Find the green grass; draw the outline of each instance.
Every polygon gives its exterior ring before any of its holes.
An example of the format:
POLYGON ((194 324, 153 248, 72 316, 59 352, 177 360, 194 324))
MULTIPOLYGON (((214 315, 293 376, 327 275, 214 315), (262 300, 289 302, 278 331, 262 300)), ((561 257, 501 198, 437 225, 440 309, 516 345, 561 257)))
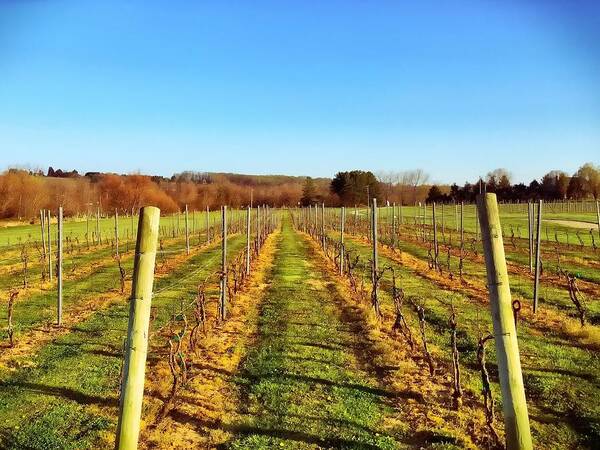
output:
MULTIPOLYGON (((67 311, 74 305, 86 299, 97 297, 112 291, 119 292, 120 286, 120 276, 118 267, 115 261, 109 258, 102 261, 97 261, 98 258, 107 257, 113 252, 109 248, 101 251, 86 253, 65 259, 65 276, 63 282, 63 310, 67 311), (92 265, 93 269, 89 272, 73 277, 69 276, 69 269, 73 263, 78 266, 92 265)), ((52 287, 30 295, 20 295, 17 299, 14 309, 14 323, 15 339, 18 341, 22 335, 32 328, 55 322, 56 318, 56 280, 52 287)), ((130 253, 122 252, 122 264, 130 280, 133 268, 133 250, 130 246, 130 253)), ((163 250, 167 252, 184 252, 180 238, 166 241, 163 250)), ((7 319, 7 310, 4 306, 0 311, 0 323, 5 324, 7 319)), ((31 286, 38 283, 39 274, 32 273, 30 279, 31 286)), ((7 337, 4 325, 0 330, 0 341, 4 342, 7 337)), ((0 286, 6 278, 11 279, 10 277, 0 277, 0 286)), ((159 256, 158 261, 170 255, 159 256)), ((123 298, 127 297, 128 293, 124 293, 123 298)))
MULTIPOLYGON (((416 442, 414 424, 384 425, 386 418, 396 414, 389 403, 391 395, 365 367, 369 345, 356 322, 359 318, 347 315, 330 279, 320 270, 310 245, 284 222, 283 232, 278 236, 275 259, 261 306, 258 337, 234 379, 240 385, 240 410, 228 428, 236 434, 228 445, 233 449, 310 448, 401 448, 419 446, 430 448, 453 448, 453 435, 436 435, 437 443, 416 442)), ((124 302, 96 312, 61 336, 18 361, 27 362, 14 371, 4 370, 0 376, 0 449, 96 449, 104 434, 115 431, 118 402, 118 382, 123 341, 126 332, 128 305, 124 302)), ((575 345, 558 333, 543 331, 520 322, 519 340, 534 439, 538 448, 593 448, 600 439, 600 360, 597 353, 575 345)), ((439 301, 454 300, 459 312, 459 342, 464 385, 477 397, 481 388, 475 354, 478 331, 491 329, 488 307, 460 293, 445 290, 406 267, 382 256, 380 266, 393 266, 407 295, 421 297, 425 303, 428 336, 435 359, 449 364, 448 307, 439 301)), ((219 268, 220 252, 218 245, 203 250, 156 283, 153 304, 158 310, 153 330, 165 323, 182 300, 192 300, 198 283, 219 268)), ((110 264, 65 285, 65 309, 77 303, 86 295, 93 296, 118 287, 118 271, 110 264)), ((55 292, 49 291, 24 300, 15 313, 20 339, 33 327, 53 319, 55 292)), ((549 289, 541 293, 554 301, 549 307, 570 311, 563 294, 549 289)), ((529 297, 530 282, 525 277, 511 278, 513 291, 529 297)), ((495 398, 500 399, 496 376, 494 347, 490 344, 488 357, 495 398)), ((363 262, 371 256, 369 246, 347 238, 347 248, 361 254, 363 262)), ((382 281, 381 300, 391 312, 390 273, 382 281)), ((80 255, 80 264, 94 264, 110 250, 106 249, 80 255)), ((237 254, 245 244, 244 236, 232 236, 229 241, 229 256, 237 254)), ((426 259, 426 249, 415 243, 405 243, 403 250, 419 258, 426 259)), ((484 266, 468 260, 465 268, 473 277, 484 279, 484 266)), ((407 304, 404 312, 418 342, 416 315, 407 304)), ((181 238, 165 243, 165 250, 181 250, 181 238)), ((5 318, 5 308, 0 308, 0 324, 5 318)), ((156 354, 150 354, 149 364, 153 364, 156 354)), ((131 273, 131 260, 127 261, 127 271, 131 273)), ((592 312, 600 311, 592 304, 592 312)))
POLYGON ((382 429, 381 421, 386 412, 386 391, 377 385, 377 381, 356 366, 356 353, 361 340, 349 323, 341 321, 339 309, 332 301, 332 294, 313 262, 307 244, 285 224, 278 241, 271 282, 263 302, 259 325, 260 335, 256 348, 247 356, 239 378, 244 387, 241 402, 243 414, 234 428, 239 430, 239 435, 229 446, 234 449, 311 448, 399 448, 401 435, 392 435, 382 429))
MULTIPOLYGON (((127 327, 128 303, 123 303, 95 313, 88 319, 74 327, 66 334, 43 346, 35 357, 35 365, 18 369, 0 383, 0 447, 8 449, 72 449, 96 448, 96 443, 103 432, 113 432, 116 426, 118 402, 118 383, 123 344, 127 327)), ((220 260, 220 246, 215 246, 193 256, 186 265, 176 268, 168 276, 156 281, 153 304, 157 309, 157 316, 152 325, 154 329, 165 323, 182 300, 190 300, 195 296, 197 284, 219 268, 220 260)), ((230 258, 243 248, 245 241, 240 235, 228 239, 228 251, 230 258)), ((153 357, 152 352, 149 356, 150 363, 153 357)))
MULTIPOLYGON (((596 245, 600 248, 600 239, 595 209, 589 212, 563 212, 553 211, 549 205, 544 205, 542 209, 542 240, 554 242, 556 236, 561 243, 579 244, 576 234, 578 232, 587 250, 591 249, 592 240, 588 230, 593 230, 596 245), (549 221, 549 219, 556 220, 569 220, 589 223, 589 228, 576 228, 549 221)), ((519 229, 522 237, 526 237, 528 224, 526 205, 500 205, 500 217, 505 237, 510 235, 511 225, 517 237, 519 229)), ((457 226, 460 222, 460 204, 457 208, 458 216, 455 212, 454 205, 441 205, 436 206, 436 221, 441 229, 442 221, 446 229, 456 232, 457 226), (442 208, 444 212, 442 220, 442 208)), ((423 208, 412 206, 402 206, 402 223, 408 228, 422 223, 423 208)), ((477 214, 475 204, 464 205, 464 229, 466 233, 474 235, 478 232, 477 214)), ((379 220, 382 225, 391 223, 392 209, 384 206, 378 209, 379 215, 379 220)), ((425 224, 432 225, 432 206, 427 204, 425 224)), ((366 221, 368 216, 366 208, 358 208, 358 214, 359 220, 366 221)), ((347 208, 346 215, 348 222, 354 221, 355 208, 347 208)), ((328 208, 327 213, 339 218, 339 208, 328 208)), ((400 221, 400 212, 397 208, 397 220, 400 221)))
MULTIPOLYGON (((596 400, 600 397, 600 360, 597 353, 578 346, 551 332, 540 333, 522 321, 519 325, 519 343, 531 418, 532 432, 537 445, 545 448, 550 445, 590 448, 600 439, 600 408, 596 400)), ((393 266, 407 296, 415 296, 425 301, 428 340, 432 343, 435 357, 449 364, 450 360, 448 326, 449 308, 441 302, 453 301, 458 310, 460 352, 465 386, 478 395, 481 389, 481 382, 475 365, 478 330, 485 334, 491 329, 491 320, 488 308, 458 292, 442 289, 413 271, 384 256, 380 256, 380 267, 393 266)), ((365 262, 370 256, 370 247, 347 237, 346 242, 348 250, 358 252, 365 262)), ((497 384, 494 346, 490 344, 488 360, 494 383, 495 396, 500 401, 499 388, 497 384)), ((388 272, 382 280, 382 301, 390 305, 391 276, 388 272)), ((414 334, 419 328, 415 312, 407 305, 404 310, 414 334)), ((500 407, 497 416, 502 417, 500 407)))
MULTIPOLYGON (((36 217, 36 224, 24 223, 20 225, 0 227, 0 249, 14 248, 18 243, 41 241, 41 233, 39 221, 39 217, 36 217)), ((85 216, 77 218, 65 218, 63 222, 63 231, 65 238, 79 239, 81 243, 85 243, 85 236, 88 230, 88 222, 85 216)), ((183 234, 185 229, 184 213, 161 216, 161 232, 171 235, 173 230, 179 229, 179 234, 183 234)), ((120 240, 124 241, 128 235, 131 239, 137 233, 138 217, 134 216, 133 218, 119 215, 119 232, 120 240)), ((189 231, 206 230, 206 211, 189 211, 189 231)), ((102 240, 114 238, 114 216, 99 219, 100 236, 102 240)), ((90 216, 89 223, 89 238, 92 242, 92 235, 96 230, 96 216, 90 216)), ((210 224, 220 221, 220 211, 210 211, 210 224)), ((54 211, 51 226, 53 240, 55 239, 56 227, 56 219, 54 211)))

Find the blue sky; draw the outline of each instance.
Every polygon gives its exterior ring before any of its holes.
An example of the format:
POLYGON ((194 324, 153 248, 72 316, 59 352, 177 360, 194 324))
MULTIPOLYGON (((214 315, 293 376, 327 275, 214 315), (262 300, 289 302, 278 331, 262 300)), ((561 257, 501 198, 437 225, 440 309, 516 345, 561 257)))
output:
POLYGON ((331 176, 337 171, 351 169, 388 170, 425 169, 436 182, 471 181, 497 167, 507 167, 517 181, 528 181, 552 169, 576 170, 585 161, 600 163, 600 2, 516 1, 326 1, 221 1, 209 2, 0 0, 0 166, 25 165, 35 167, 146 173, 167 175, 184 170, 331 176))

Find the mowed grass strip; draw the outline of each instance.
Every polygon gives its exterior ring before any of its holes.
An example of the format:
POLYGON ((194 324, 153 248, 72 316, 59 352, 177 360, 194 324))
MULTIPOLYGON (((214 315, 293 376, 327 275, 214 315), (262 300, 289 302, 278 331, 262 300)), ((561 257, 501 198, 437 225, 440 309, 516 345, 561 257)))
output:
POLYGON ((376 380, 359 367, 356 355, 361 345, 361 336, 354 333, 350 325, 341 321, 339 309, 334 302, 323 273, 317 270, 307 242, 285 222, 278 242, 270 286, 266 292, 259 321, 259 335, 255 348, 249 352, 239 377, 242 387, 239 418, 228 428, 237 432, 237 436, 228 446, 233 449, 308 448, 398 448, 399 444, 394 437, 385 433, 381 425, 387 407, 384 401, 389 394, 379 387, 376 380))
MULTIPOLYGON (((91 317, 72 328, 70 332, 43 346, 37 357, 35 366, 19 369, 5 381, 0 383, 0 449, 72 449, 105 448, 115 432, 118 412, 118 393, 122 351, 128 323, 128 302, 122 304, 94 313, 91 317)), ((167 276, 156 281, 154 291, 161 293, 153 298, 153 305, 156 309, 156 317, 152 324, 152 330, 166 323, 182 299, 186 301, 193 299, 199 282, 204 280, 207 275, 219 269, 221 255, 219 246, 214 246, 194 256, 167 276)), ((228 253, 230 258, 241 250, 245 244, 245 237, 235 236, 228 239, 228 253)), ((151 365, 153 356, 152 352, 148 357, 151 365)))
MULTIPOLYGON (((88 254, 89 258, 79 262, 83 272, 70 275, 68 269, 63 280, 63 304, 64 312, 67 316, 73 307, 87 299, 96 298, 111 292, 120 295, 120 275, 117 263, 113 257, 109 256, 99 260, 95 260, 100 254, 88 254), (82 268, 88 264, 91 268, 82 268)), ((47 328, 55 324, 57 311, 56 312, 57 292, 56 278, 51 286, 48 282, 43 290, 33 289, 24 292, 18 296, 14 308, 13 321, 15 340, 19 342, 20 337, 32 329, 40 327, 47 328)), ((163 261, 171 258, 177 249, 182 255, 186 250, 181 247, 182 239, 168 241, 162 250, 170 253, 157 257, 157 261, 163 261)), ((6 324, 8 311, 3 306, 0 310, 0 324, 4 325, 0 329, 0 349, 8 345, 6 324)), ((133 268, 133 261, 134 251, 127 253, 121 253, 122 265, 126 272, 127 281, 131 279, 133 268)), ((123 296, 124 298, 130 293, 126 292, 123 296)), ((69 267, 67 262, 65 269, 69 267)))

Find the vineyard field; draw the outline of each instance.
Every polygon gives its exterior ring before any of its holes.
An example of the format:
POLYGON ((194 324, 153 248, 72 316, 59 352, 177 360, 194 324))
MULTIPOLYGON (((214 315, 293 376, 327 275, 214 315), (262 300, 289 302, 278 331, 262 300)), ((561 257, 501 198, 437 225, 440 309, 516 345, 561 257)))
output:
MULTIPOLYGON (((342 209, 320 207, 254 211, 227 211, 227 317, 222 319, 222 228, 220 212, 190 212, 186 234, 185 214, 160 218, 139 448, 227 447, 232 448, 478 448, 499 446, 505 435, 495 347, 481 339, 493 332, 480 231, 475 221, 473 204, 465 208, 462 233, 457 231, 453 205, 446 205, 443 222, 437 207, 434 227, 431 211, 415 207, 377 209, 378 278, 373 281, 371 210, 345 208, 342 231, 342 209), (482 395, 482 366, 489 376, 491 408, 486 410, 482 395), (453 347, 457 351, 461 392, 457 395, 453 366, 453 347), (373 313, 374 290, 380 314, 373 313), (248 250, 251 270, 246 272, 248 250)), ((121 217, 117 234, 111 217, 100 219, 103 238, 86 240, 86 222, 67 222, 63 257, 62 324, 56 325, 56 281, 47 278, 39 224, 2 229, 0 241, 17 240, 5 247, 0 273, 2 291, 0 377, 0 440, 3 448, 108 448, 114 445, 127 325, 137 223, 122 237, 132 218, 121 217), (23 252, 39 255, 24 266, 23 252)), ((521 305, 516 319, 521 362, 533 441, 537 448, 593 448, 598 436, 600 324, 598 253, 591 242, 542 241, 539 311, 532 312, 534 293, 527 237, 507 234, 507 227, 529 227, 521 212, 503 213, 502 222, 512 298, 521 305), (576 274, 577 295, 584 307, 574 305, 566 274, 576 274)), ((591 213, 561 213, 562 220, 593 220, 591 213)))

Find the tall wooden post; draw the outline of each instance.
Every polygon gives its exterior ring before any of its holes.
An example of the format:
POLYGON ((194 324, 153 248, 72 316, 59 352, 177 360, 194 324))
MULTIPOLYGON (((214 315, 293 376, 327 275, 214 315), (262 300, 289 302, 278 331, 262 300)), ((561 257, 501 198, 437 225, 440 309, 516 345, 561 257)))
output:
MULTIPOLYGON (((476 233, 475 241, 478 242, 479 242, 479 222, 477 219, 477 217, 475 217, 476 233)), ((475 215, 477 215, 477 205, 475 205, 476 211, 475 210, 475 215)), ((500 230, 500 234, 502 231, 503 230, 500 230)))
POLYGON ((60 326, 62 325, 62 303, 63 298, 62 281, 63 249, 63 209, 61 205, 58 210, 57 239, 57 325, 60 326))
POLYGON ((129 303, 129 319, 123 370, 123 382, 121 388, 119 415, 115 448, 119 450, 137 450, 143 396, 150 316, 155 264, 160 216, 160 210, 155 207, 144 207, 140 209, 131 296, 129 303))
POLYGON ((227 206, 222 206, 221 211, 222 242, 221 251, 222 255, 221 262, 221 278, 220 313, 220 317, 223 322, 226 318, 227 314, 227 242, 227 206))
POLYGON ((250 248, 251 226, 251 210, 250 206, 247 206, 246 221, 246 273, 249 274, 250 272, 250 248))
POLYGON ((325 208, 324 201, 321 206, 321 234, 322 246, 324 252, 326 249, 325 225, 325 208))
POLYGON ((534 289, 533 310, 535 314, 537 312, 539 292, 539 280, 541 268, 540 260, 541 248, 541 239, 542 217, 542 200, 540 199, 538 204, 537 217, 537 230, 536 237, 535 260, 535 272, 534 289))
POLYGON ((342 206, 340 210, 340 255, 339 270, 341 276, 344 272, 344 256, 345 258, 344 251, 344 237, 345 215, 345 207, 342 206))
MULTIPOLYGON (((454 201, 455 217, 456 232, 458 233, 459 231, 459 222, 458 211, 458 207, 456 201, 454 201)), ((462 203, 461 204, 462 206, 462 203)))
POLYGON ((259 249, 261 246, 261 236, 260 232, 261 228, 261 209, 260 205, 261 204, 257 205, 257 228, 256 232, 257 236, 257 245, 259 249))
POLYGON ((432 218, 433 230, 434 264, 434 269, 436 270, 438 269, 439 253, 437 229, 436 205, 434 201, 432 204, 432 218))
POLYGON ((444 203, 441 203, 441 219, 442 233, 442 237, 445 243, 445 226, 444 207, 444 203))
POLYGON ((46 255, 46 249, 45 228, 45 214, 43 210, 40 210, 40 218, 41 236, 42 248, 43 256, 45 259, 46 255))
POLYGON ((394 201, 392 211, 392 248, 395 249, 396 247, 396 205, 394 201))
POLYGON ((391 232, 393 226, 390 220, 392 216, 391 211, 391 206, 389 202, 390 201, 387 201, 386 208, 386 224, 388 224, 389 225, 385 228, 391 232))
POLYGON ((600 202, 598 201, 596 201, 597 222, 598 230, 599 238, 600 236, 600 202))
POLYGON ((316 202, 314 206, 315 214, 314 216, 315 220, 315 228, 314 230, 315 238, 317 237, 319 232, 318 225, 318 205, 316 202))
POLYGON ((461 202, 460 209, 460 236, 461 248, 464 248, 464 202, 461 202))
POLYGON ((403 223, 403 212, 402 208, 403 206, 401 202, 399 205, 399 224, 402 225, 403 223))
POLYGON ((47 232, 48 254, 48 261, 49 281, 51 282, 53 278, 52 257, 52 247, 51 240, 52 242, 51 231, 51 211, 47 209, 47 232))
POLYGON ((206 208, 206 243, 210 243, 210 211, 208 205, 206 208))
POLYGON ((530 273, 533 273, 533 221, 534 223, 533 216, 533 206, 531 202, 528 202, 527 206, 528 214, 528 233, 529 255, 529 269, 530 273))
MULTIPOLYGON (((377 206, 377 202, 376 198, 372 198, 371 221, 370 219, 371 227, 372 256, 372 283, 373 289, 372 298, 375 302, 378 297, 377 290, 378 287, 376 278, 378 271, 378 239, 377 206)), ((379 316, 380 312, 378 303, 374 303, 373 306, 375 309, 375 313, 379 316)))
POLYGON ((96 219, 96 235, 97 245, 101 244, 100 225, 100 209, 98 206, 97 210, 96 219))
POLYGON ((188 206, 186 203, 185 208, 185 230, 186 250, 186 254, 189 255, 190 253, 189 232, 189 217, 188 206))
POLYGON ((487 274, 487 280, 491 308, 503 409, 507 450, 529 450, 533 448, 531 439, 528 414, 520 362, 517 335, 513 314, 511 296, 503 243, 497 200, 495 194, 484 194, 477 197, 479 219, 481 228, 487 274))
POLYGON ((117 259, 119 256, 119 238, 118 217, 118 211, 119 210, 115 209, 114 219, 114 223, 115 243, 115 247, 117 259))

